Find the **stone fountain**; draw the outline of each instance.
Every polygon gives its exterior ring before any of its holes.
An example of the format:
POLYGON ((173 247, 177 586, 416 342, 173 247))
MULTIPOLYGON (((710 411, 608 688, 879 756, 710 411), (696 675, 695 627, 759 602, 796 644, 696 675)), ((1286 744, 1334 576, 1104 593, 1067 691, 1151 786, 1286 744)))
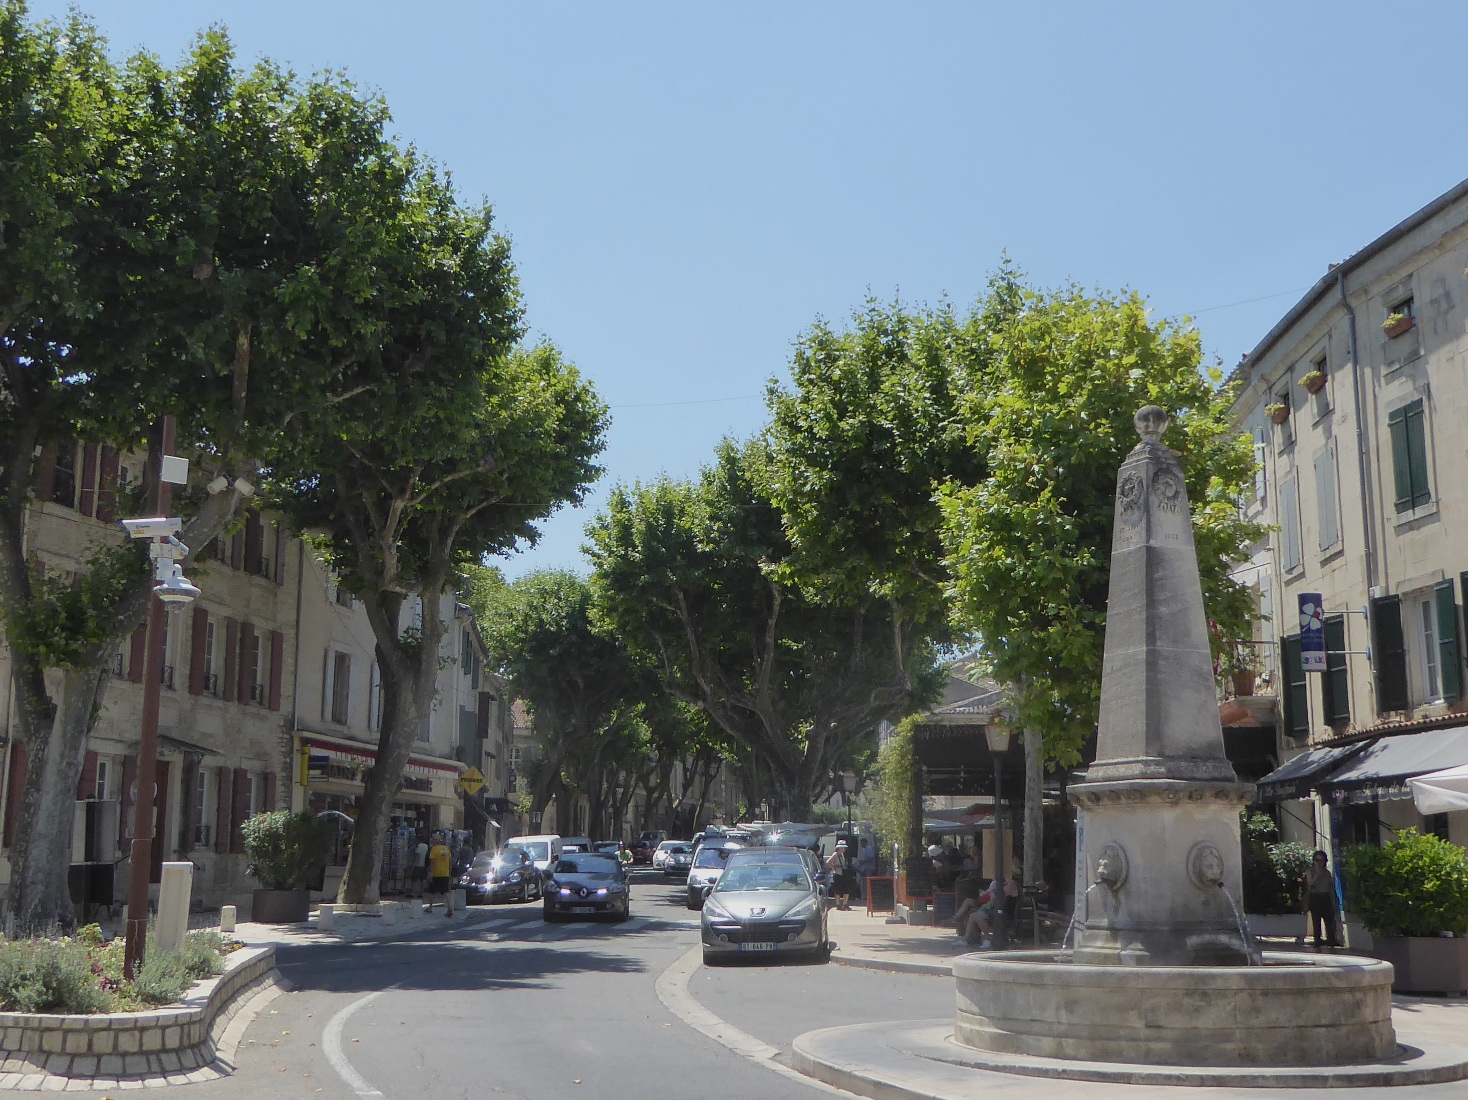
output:
POLYGON ((1151 405, 1134 418, 1140 441, 1119 469, 1096 761, 1068 791, 1077 811, 1076 913, 1065 948, 968 954, 954 961, 958 1009, 951 1025, 883 1025, 812 1033, 796 1041, 796 1065, 835 1085, 872 1095, 890 1095, 901 1074, 854 1071, 863 1042, 916 1062, 1062 1078, 1256 1086, 1424 1083, 1468 1076, 1468 1052, 1449 1049, 1432 1053, 1399 1045, 1392 1024, 1390 964, 1354 956, 1258 951, 1240 913, 1239 811, 1253 800, 1253 786, 1239 781, 1224 752, 1195 547, 1182 468, 1176 455, 1161 442, 1169 417, 1151 405), (885 1092, 863 1088, 857 1079, 884 1084, 885 1092))

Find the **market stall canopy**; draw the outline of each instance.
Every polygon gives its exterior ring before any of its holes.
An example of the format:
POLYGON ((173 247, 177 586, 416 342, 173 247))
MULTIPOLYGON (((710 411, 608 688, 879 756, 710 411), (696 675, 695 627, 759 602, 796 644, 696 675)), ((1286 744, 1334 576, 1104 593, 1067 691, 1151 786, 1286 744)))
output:
POLYGON ((1267 804, 1307 797, 1319 778, 1365 750, 1372 742, 1363 742, 1357 744, 1313 749, 1293 758, 1258 781, 1258 803, 1267 804))
POLYGON ((1407 780, 1468 763, 1468 725, 1447 729, 1383 737, 1316 784, 1334 802, 1360 802, 1408 798, 1413 796, 1407 780))
POLYGON ((1410 779, 1409 783, 1418 812, 1424 815, 1453 812, 1468 811, 1468 765, 1461 765, 1410 779))

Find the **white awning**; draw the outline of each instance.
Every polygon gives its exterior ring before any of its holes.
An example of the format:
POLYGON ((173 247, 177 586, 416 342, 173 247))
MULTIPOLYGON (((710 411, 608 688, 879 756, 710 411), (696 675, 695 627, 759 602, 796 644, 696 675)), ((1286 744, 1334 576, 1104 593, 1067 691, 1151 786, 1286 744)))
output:
POLYGON ((1419 813, 1424 815, 1453 812, 1468 811, 1468 764, 1454 767, 1409 779, 1413 799, 1419 813))

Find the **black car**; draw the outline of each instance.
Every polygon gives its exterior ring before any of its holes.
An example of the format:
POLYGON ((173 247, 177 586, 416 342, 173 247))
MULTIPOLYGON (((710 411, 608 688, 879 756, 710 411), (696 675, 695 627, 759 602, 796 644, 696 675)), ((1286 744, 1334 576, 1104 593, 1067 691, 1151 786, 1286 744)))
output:
POLYGON ((551 876, 544 884, 543 918, 547 922, 555 922, 567 917, 590 916, 605 916, 620 921, 630 917, 630 899, 627 875, 618 859, 602 855, 578 852, 566 854, 555 864, 551 876))
POLYGON ((541 874, 527 853, 518 847, 506 846, 498 854, 488 851, 478 853, 458 881, 458 886, 466 891, 466 900, 471 904, 507 900, 530 901, 542 896, 541 874))

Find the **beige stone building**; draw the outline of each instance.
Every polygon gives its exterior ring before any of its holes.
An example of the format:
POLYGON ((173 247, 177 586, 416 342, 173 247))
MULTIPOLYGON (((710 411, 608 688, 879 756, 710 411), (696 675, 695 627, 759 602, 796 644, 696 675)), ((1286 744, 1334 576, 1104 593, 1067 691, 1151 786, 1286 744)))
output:
POLYGON ((1255 638, 1261 688, 1278 707, 1233 706, 1242 719, 1277 722, 1277 771, 1260 785, 1263 799, 1281 806, 1287 836, 1326 847, 1389 839, 1395 829, 1414 825, 1468 845, 1468 813, 1420 818, 1405 781, 1413 775, 1468 762, 1468 707, 1464 698, 1463 596, 1468 567, 1468 393, 1468 185, 1466 180, 1330 269, 1272 329, 1234 371, 1244 385, 1234 409, 1237 422, 1252 435, 1261 467, 1246 511, 1273 529, 1241 572, 1258 592, 1260 612, 1255 638), (1325 670, 1311 671, 1301 649, 1323 634, 1325 670), (1310 604, 1302 621, 1301 594, 1321 596, 1310 604))

